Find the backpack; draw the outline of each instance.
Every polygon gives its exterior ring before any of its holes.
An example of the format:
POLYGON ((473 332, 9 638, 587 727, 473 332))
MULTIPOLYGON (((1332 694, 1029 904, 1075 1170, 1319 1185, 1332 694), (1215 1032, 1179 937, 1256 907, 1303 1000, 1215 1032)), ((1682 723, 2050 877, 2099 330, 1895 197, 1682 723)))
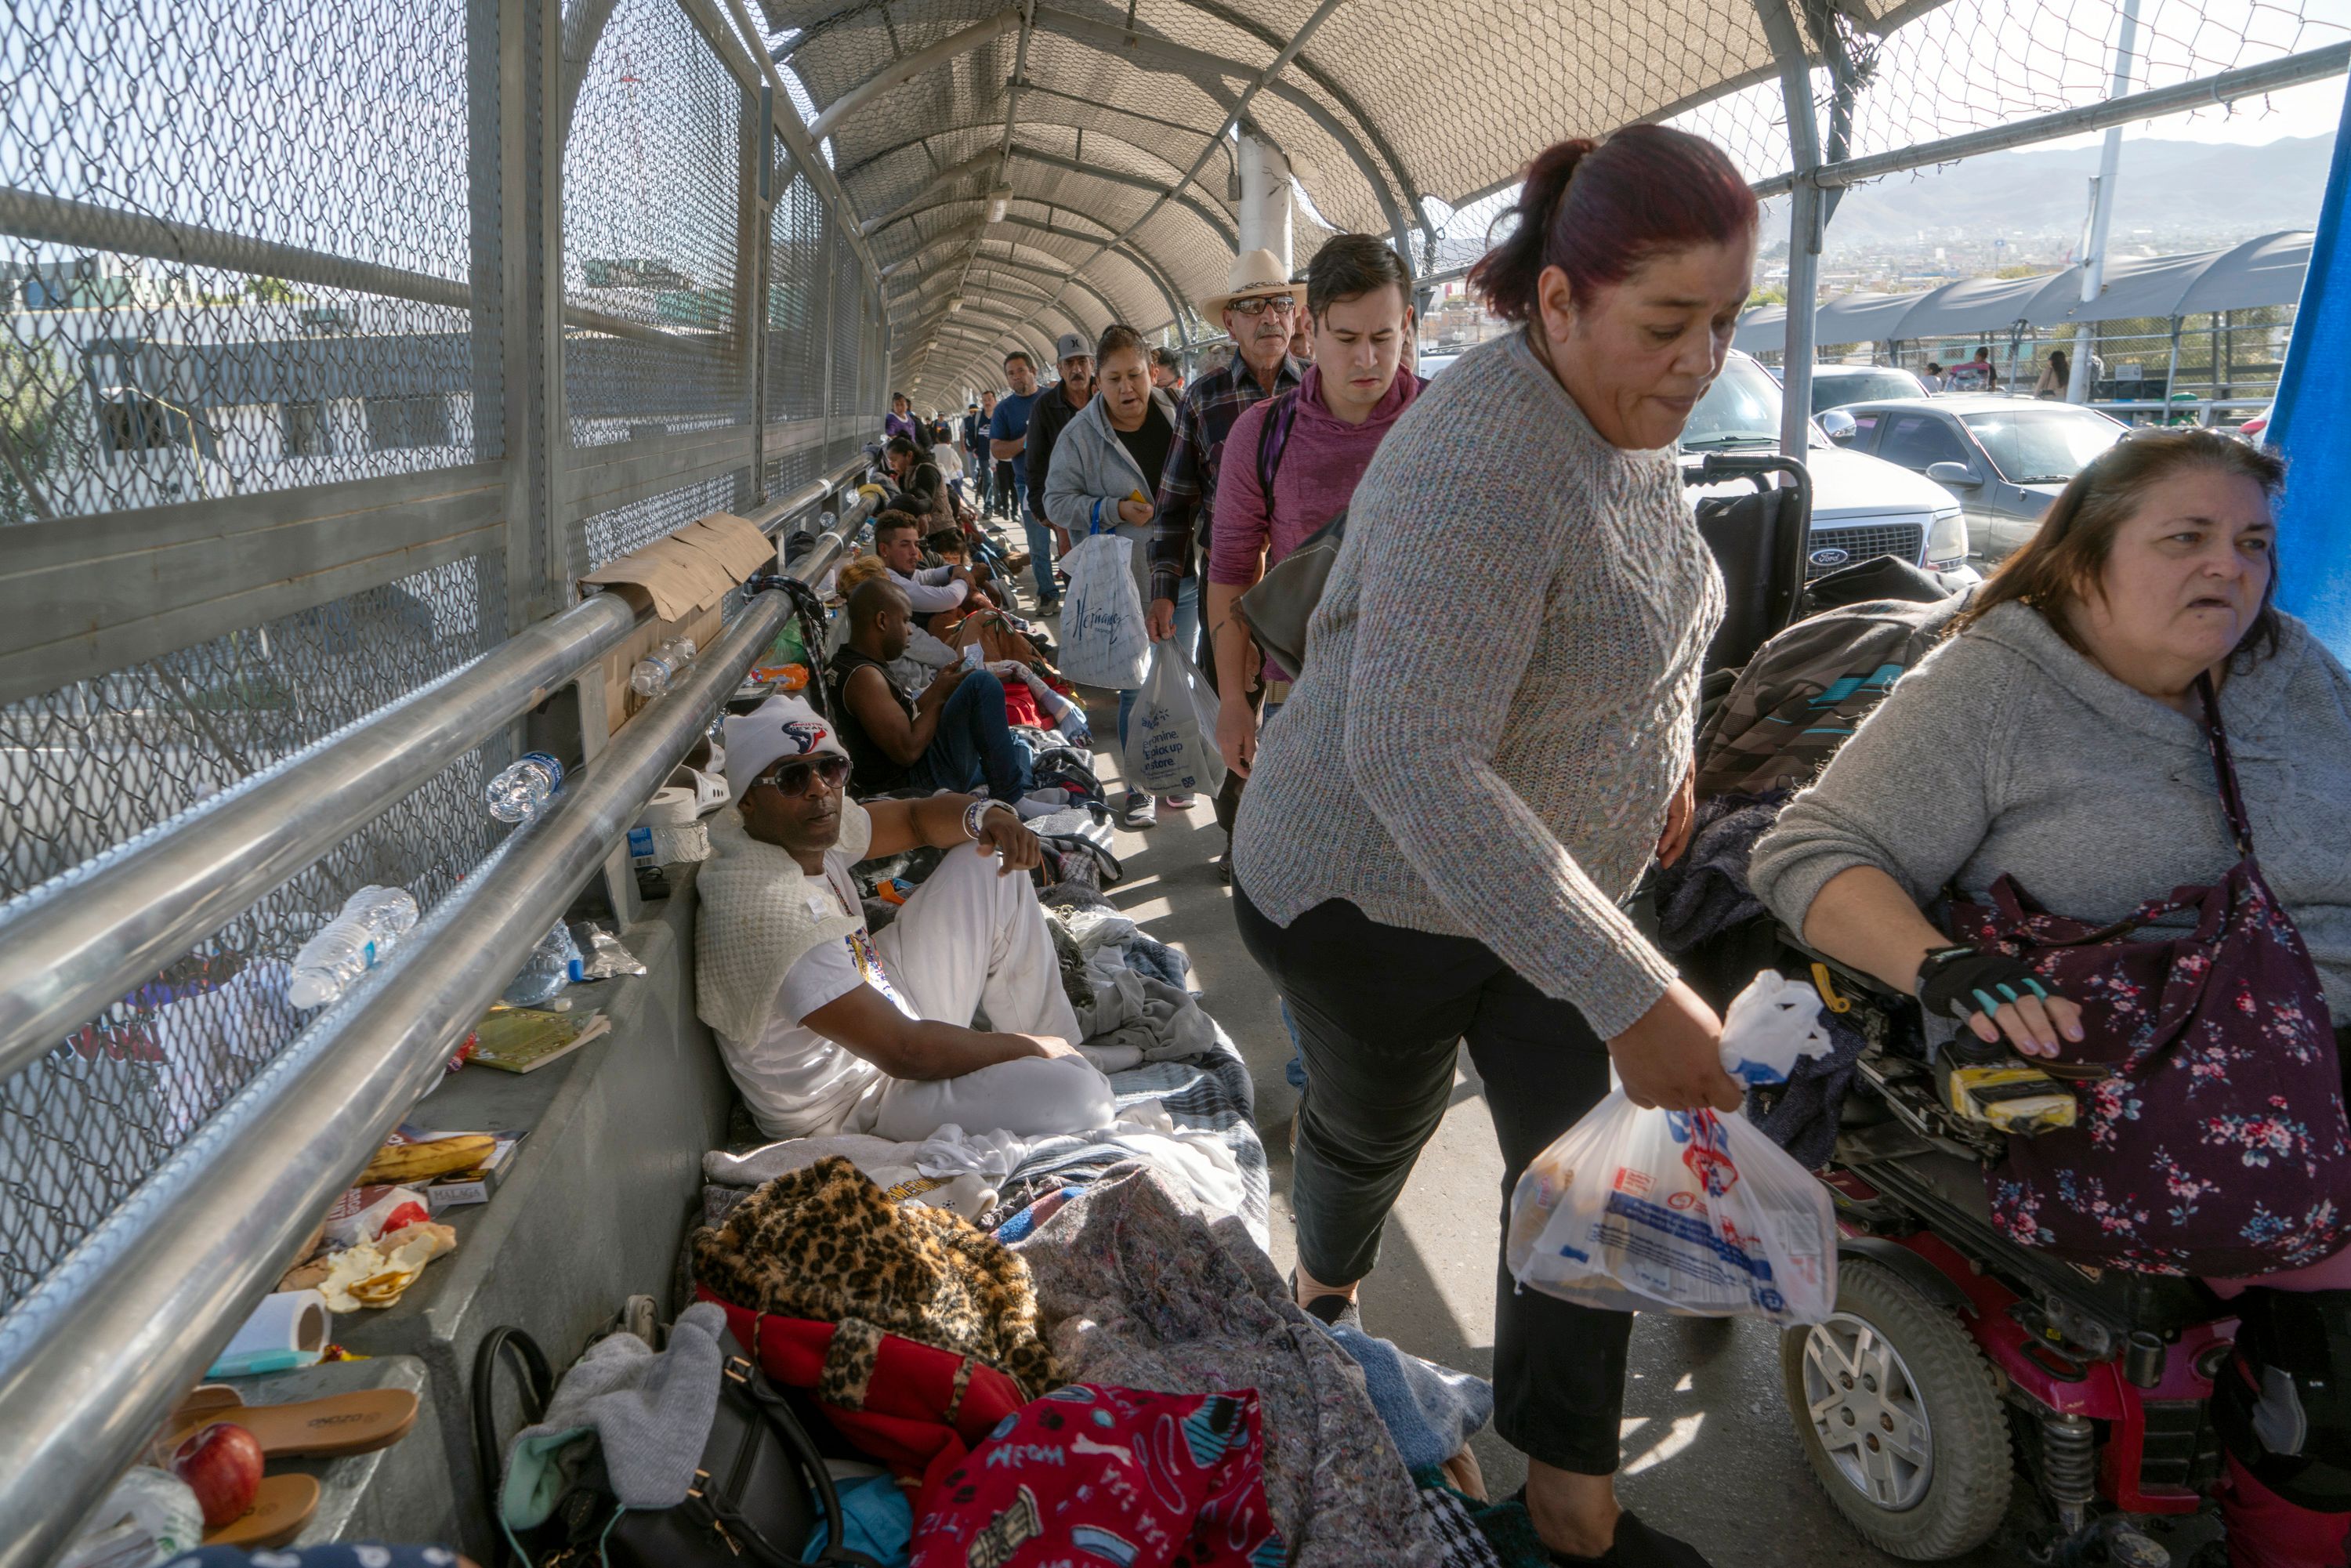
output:
POLYGON ((1967 600, 1963 592, 1927 601, 1886 599, 1824 612, 1790 626, 1767 641, 1741 669, 1729 695, 1708 717, 1698 741, 1697 794, 1702 800, 1729 791, 1754 795, 1809 785, 1862 720, 1884 699, 1895 683, 1939 643, 1967 600))
MULTIPOLYGON (((1343 507, 1329 521, 1308 537, 1238 601, 1237 607, 1244 624, 1264 655, 1281 665, 1294 679, 1303 672, 1309 622, 1321 599, 1344 537, 1349 507, 1343 507)), ((1279 393, 1270 406, 1258 443, 1257 471, 1269 517, 1272 516, 1275 477, 1296 418, 1297 388, 1279 393)))

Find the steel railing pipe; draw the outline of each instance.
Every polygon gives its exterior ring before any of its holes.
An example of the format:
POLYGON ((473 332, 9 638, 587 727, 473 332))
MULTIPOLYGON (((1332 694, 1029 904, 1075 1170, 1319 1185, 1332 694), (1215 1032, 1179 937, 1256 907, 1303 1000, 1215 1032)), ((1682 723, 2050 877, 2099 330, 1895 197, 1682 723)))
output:
MULTIPOLYGON (((59 1550, 269 1286, 329 1204, 359 1174, 385 1135, 443 1071, 450 1050, 513 977, 695 741, 790 612, 786 595, 760 593, 674 690, 637 716, 575 783, 569 780, 540 819, 518 830, 412 934, 388 962, 314 1021, 182 1146, 0 1324, 0 1568, 38 1568, 59 1550)), ((812 578, 840 558, 841 538, 829 533, 790 575, 812 578)))
MULTIPOLYGON (((57 1047, 68 1033, 157 971, 551 694, 626 637, 640 619, 617 595, 600 594, 525 630, 467 664, 0 907, 0 1080, 57 1047)), ((823 497, 814 486, 751 516, 769 529, 823 497)))

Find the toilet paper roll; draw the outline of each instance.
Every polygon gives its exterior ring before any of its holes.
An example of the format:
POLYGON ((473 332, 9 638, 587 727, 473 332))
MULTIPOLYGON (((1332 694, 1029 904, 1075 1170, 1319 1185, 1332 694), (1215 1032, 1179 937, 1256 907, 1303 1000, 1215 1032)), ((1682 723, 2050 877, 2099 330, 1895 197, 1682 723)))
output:
POLYGON ((323 1294, 315 1289, 273 1293, 263 1300, 207 1371, 208 1377, 240 1376, 314 1364, 323 1354, 328 1343, 328 1315, 323 1294))

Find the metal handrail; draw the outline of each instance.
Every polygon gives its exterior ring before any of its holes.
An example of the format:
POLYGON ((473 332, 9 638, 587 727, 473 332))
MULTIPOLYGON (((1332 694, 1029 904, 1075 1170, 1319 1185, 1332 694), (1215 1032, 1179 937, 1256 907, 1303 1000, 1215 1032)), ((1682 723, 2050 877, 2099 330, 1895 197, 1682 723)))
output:
MULTIPOLYGON (((600 594, 527 629, 475 660, 0 907, 0 1080, 15 1073, 57 1047, 68 1033, 462 757, 626 638, 642 618, 616 595, 600 594)), ((822 500, 831 486, 820 481, 754 513, 752 521, 771 527, 822 500)))
MULTIPOLYGON (((736 686, 791 612, 783 592, 761 592, 673 690, 641 712, 542 817, 517 831, 373 972, 304 1030, 0 1323, 0 1568, 36 1568, 61 1549, 168 1413, 173 1399, 215 1356, 332 1199, 359 1174, 386 1134, 439 1074, 451 1049, 509 980, 700 735, 710 713, 736 686)), ((786 575, 817 581, 841 559, 841 536, 829 532, 786 575)))

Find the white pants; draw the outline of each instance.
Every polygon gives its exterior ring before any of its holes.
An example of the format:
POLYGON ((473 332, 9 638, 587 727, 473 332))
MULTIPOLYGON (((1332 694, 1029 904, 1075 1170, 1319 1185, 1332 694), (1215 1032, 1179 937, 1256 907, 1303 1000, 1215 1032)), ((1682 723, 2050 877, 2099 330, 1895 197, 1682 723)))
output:
MULTIPOLYGON (((992 1030, 1057 1037, 1076 1043, 1081 1028, 1061 985, 1057 955, 1028 874, 998 874, 997 858, 958 844, 874 940, 888 971, 907 1001, 923 1019, 967 1026, 983 1008, 992 1030)), ((858 1108, 852 1128, 899 1142, 920 1142, 950 1123, 969 1131, 1002 1130, 1023 1135, 1079 1132, 1109 1124, 1114 1118, 1111 1090, 1102 1072, 1080 1059, 1023 1058, 950 1079, 927 1081, 888 1080, 858 1108)))

